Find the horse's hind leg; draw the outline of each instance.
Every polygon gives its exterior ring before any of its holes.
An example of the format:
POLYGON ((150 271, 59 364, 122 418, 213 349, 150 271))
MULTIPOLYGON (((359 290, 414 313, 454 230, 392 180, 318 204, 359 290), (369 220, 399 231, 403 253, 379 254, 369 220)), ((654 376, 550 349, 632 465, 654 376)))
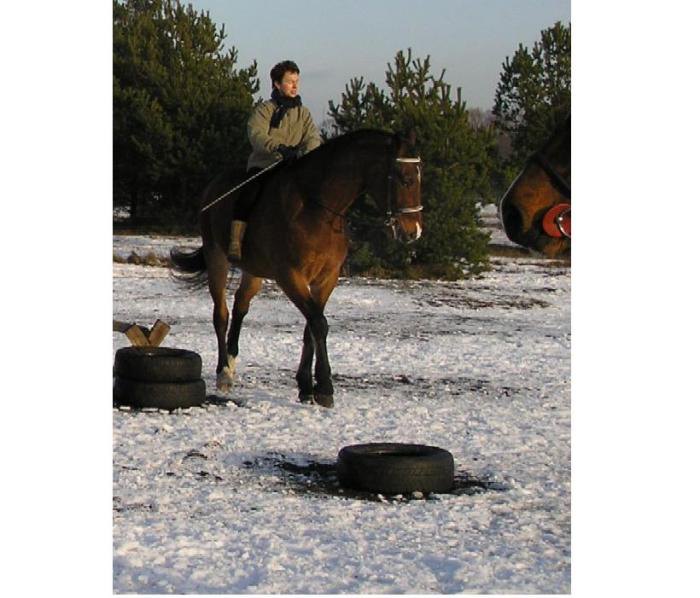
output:
POLYGON ((217 339, 218 359, 216 368, 217 378, 216 386, 219 391, 229 391, 233 382, 233 375, 228 364, 226 342, 226 333, 228 325, 229 313, 226 303, 226 285, 229 267, 226 255, 221 251, 207 257, 208 279, 209 290, 214 303, 213 314, 213 323, 217 339))
POLYGON ((243 272, 239 285, 234 297, 231 326, 229 332, 227 346, 227 362, 232 374, 235 372, 235 364, 239 351, 239 342, 240 332, 243 320, 248 312, 251 300, 260 290, 262 283, 262 279, 243 272))

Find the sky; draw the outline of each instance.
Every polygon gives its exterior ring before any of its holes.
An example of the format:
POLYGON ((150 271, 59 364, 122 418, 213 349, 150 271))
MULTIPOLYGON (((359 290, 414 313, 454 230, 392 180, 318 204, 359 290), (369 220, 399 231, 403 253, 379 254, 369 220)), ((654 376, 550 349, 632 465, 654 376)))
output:
POLYGON ((246 67, 257 61, 262 97, 268 97, 270 90, 269 70, 277 62, 287 59, 296 61, 301 71, 300 95, 319 125, 327 118, 329 99, 338 104, 346 84, 356 76, 383 86, 387 67, 399 50, 412 49, 413 57, 422 59, 430 55, 433 74, 437 76, 446 68, 445 81, 452 85, 455 99, 457 86, 462 88, 462 98, 470 108, 491 109, 504 60, 516 51, 520 43, 530 48, 540 39, 540 32, 559 21, 567 25, 571 20, 571 0, 358 0, 351 2, 344 0, 267 0, 263 2, 220 0, 198 0, 190 2, 195 9, 207 11, 214 22, 225 27, 227 47, 234 46, 238 51, 238 67, 246 67))

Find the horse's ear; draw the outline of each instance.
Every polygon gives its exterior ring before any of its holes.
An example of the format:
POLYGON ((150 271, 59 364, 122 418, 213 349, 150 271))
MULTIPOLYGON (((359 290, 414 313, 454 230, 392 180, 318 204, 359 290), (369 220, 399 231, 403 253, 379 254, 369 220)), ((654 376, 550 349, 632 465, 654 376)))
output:
POLYGON ((415 146, 416 140, 416 132, 415 130, 412 126, 405 134, 404 136, 406 140, 409 144, 411 146, 415 146))
POLYGON ((415 129, 412 127, 404 131, 395 135, 396 140, 400 144, 408 145, 410 147, 414 147, 416 142, 416 138, 417 138, 415 129))

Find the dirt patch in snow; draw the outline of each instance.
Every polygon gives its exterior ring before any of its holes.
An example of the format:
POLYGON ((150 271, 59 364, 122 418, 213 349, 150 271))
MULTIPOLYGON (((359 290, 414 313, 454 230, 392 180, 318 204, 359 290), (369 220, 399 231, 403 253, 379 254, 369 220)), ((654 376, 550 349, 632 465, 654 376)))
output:
MULTIPOLYGON (((336 474, 336 464, 332 462, 321 462, 310 460, 301 463, 295 460, 291 460, 281 453, 270 453, 242 463, 246 469, 262 471, 276 475, 276 483, 270 486, 271 491, 284 491, 296 495, 310 495, 330 498, 334 497, 351 500, 364 500, 374 502, 394 503, 418 500, 436 500, 436 494, 404 494, 393 496, 385 496, 370 492, 341 487, 336 474)), ((496 492, 503 492, 509 489, 506 484, 487 477, 480 478, 464 470, 457 470, 455 474, 453 490, 440 496, 459 495, 473 495, 491 491, 496 492)))

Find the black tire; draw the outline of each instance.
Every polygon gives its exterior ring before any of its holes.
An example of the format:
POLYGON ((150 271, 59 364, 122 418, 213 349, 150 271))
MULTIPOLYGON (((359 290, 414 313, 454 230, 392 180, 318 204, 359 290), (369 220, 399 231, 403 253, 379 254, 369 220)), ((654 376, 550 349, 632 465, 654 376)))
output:
POLYGON ((454 468, 454 458, 448 451, 437 447, 412 444, 378 443, 347 446, 340 450, 337 461, 337 473, 341 486, 388 495, 402 494, 416 491, 440 493, 448 492, 453 488, 454 468))
POLYGON ((202 379, 194 381, 180 382, 145 382, 116 377, 114 383, 114 402, 118 405, 126 405, 137 408, 157 408, 171 410, 199 406, 205 401, 206 395, 205 383, 202 379))
POLYGON ((201 378, 202 364, 201 358, 196 352, 181 349, 162 347, 123 347, 116 352, 114 374, 119 377, 145 382, 183 382, 196 381, 201 378))

